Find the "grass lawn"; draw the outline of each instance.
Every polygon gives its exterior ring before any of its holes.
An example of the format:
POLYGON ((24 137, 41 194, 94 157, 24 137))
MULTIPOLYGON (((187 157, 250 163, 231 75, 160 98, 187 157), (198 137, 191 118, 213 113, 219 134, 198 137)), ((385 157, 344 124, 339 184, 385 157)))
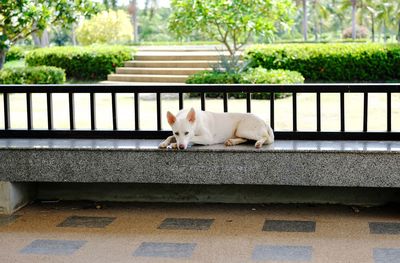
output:
MULTIPOLYGON (((303 93, 298 95, 298 131, 311 131, 316 130, 316 95, 303 93)), ((340 130, 339 94, 321 94, 322 126, 322 131, 336 131, 340 130)), ((368 125, 368 131, 383 131, 386 127, 386 94, 369 94, 368 125)), ((346 131, 362 131, 363 94, 346 94, 345 100, 346 131)), ((133 97, 128 94, 117 94, 117 105, 119 129, 134 129, 134 106, 133 97)), ((292 129, 292 98, 288 97, 284 99, 276 100, 275 105, 275 131, 284 131, 292 129)), ((26 129, 26 103, 24 94, 10 94, 11 127, 15 129, 26 129)), ((96 121, 98 129, 111 129, 112 125, 111 106, 111 94, 97 94, 96 99, 96 121)), ((69 129, 68 102, 67 94, 53 94, 54 116, 54 125, 56 129, 69 129)), ((78 129, 90 129, 89 94, 76 94, 75 99, 76 125, 78 129)), ((144 130, 156 129, 156 101, 140 99, 140 128, 144 130)), ((42 94, 33 94, 33 126, 37 129, 45 129, 47 121, 46 116, 46 96, 42 94)), ((400 132, 400 93, 392 94, 392 129, 400 132)), ((252 100, 252 112, 269 122, 269 100, 252 100)), ((165 116, 167 110, 178 112, 178 99, 166 99, 162 101, 163 129, 169 129, 165 116)), ((230 112, 246 112, 246 101, 242 99, 230 99, 228 107, 230 112)), ((224 107, 221 99, 206 99, 206 109, 211 111, 222 112, 224 107)), ((184 104, 185 108, 193 107, 200 108, 200 99, 185 99, 184 104)), ((3 100, 0 94, 0 128, 4 128, 3 100)))

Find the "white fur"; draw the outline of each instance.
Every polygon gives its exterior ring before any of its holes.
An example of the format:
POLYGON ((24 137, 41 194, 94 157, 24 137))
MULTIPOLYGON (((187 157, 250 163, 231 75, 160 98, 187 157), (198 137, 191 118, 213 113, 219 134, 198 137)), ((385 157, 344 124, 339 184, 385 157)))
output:
POLYGON ((246 142, 248 140, 256 140, 255 147, 260 148, 264 143, 269 144, 273 143, 274 139, 274 133, 270 126, 261 119, 253 114, 245 113, 215 113, 206 111, 194 110, 193 108, 190 110, 180 110, 176 116, 168 112, 167 117, 173 132, 173 136, 170 136, 158 146, 161 148, 165 148, 169 146, 176 148, 186 149, 190 142, 197 144, 207 145, 223 143, 227 146, 230 146, 246 142))

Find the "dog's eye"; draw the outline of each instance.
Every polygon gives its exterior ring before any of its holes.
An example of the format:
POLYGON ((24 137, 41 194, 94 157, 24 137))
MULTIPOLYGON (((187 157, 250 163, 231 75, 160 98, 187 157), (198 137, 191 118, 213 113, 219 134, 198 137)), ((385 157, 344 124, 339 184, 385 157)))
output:
POLYGON ((179 136, 179 132, 175 132, 175 135, 178 136, 179 136))
POLYGON ((189 133, 190 132, 185 132, 185 135, 188 135, 189 133))

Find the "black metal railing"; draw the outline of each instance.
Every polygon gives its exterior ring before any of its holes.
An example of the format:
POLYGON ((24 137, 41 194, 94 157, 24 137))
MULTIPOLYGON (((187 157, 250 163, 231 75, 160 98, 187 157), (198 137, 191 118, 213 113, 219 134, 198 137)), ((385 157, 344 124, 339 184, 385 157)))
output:
POLYGON ((334 140, 338 139, 351 140, 400 140, 400 132, 392 132, 392 93, 400 93, 400 85, 396 84, 301 84, 297 85, 163 85, 141 86, 117 85, 0 85, 0 94, 3 94, 4 120, 4 129, 0 131, 0 137, 7 138, 134 138, 138 139, 163 138, 171 133, 162 129, 162 93, 179 93, 178 102, 180 110, 185 106, 184 93, 200 92, 200 104, 202 110, 206 110, 206 94, 210 92, 223 94, 222 99, 224 112, 228 112, 228 93, 242 92, 246 94, 246 111, 251 113, 252 93, 266 92, 270 94, 269 112, 270 116, 270 124, 274 129, 275 123, 275 93, 292 93, 292 131, 275 131, 276 139, 305 139, 334 140), (321 96, 325 93, 340 93, 340 131, 336 132, 321 131, 321 96), (316 131, 298 131, 297 121, 298 117, 297 93, 316 93, 316 131), (385 93, 387 97, 386 110, 387 126, 382 128, 383 132, 371 132, 367 131, 368 123, 368 95, 374 93, 385 93), (363 129, 359 132, 345 131, 345 95, 351 93, 363 93, 363 129), (138 96, 142 93, 156 93, 157 116, 156 118, 157 130, 140 130, 140 101, 138 96), (129 93, 134 95, 134 105, 132 109, 134 129, 130 130, 119 130, 117 119, 117 100, 116 95, 122 93, 129 93), (10 123, 10 105, 9 94, 26 94, 26 100, 27 128, 22 130, 11 129, 10 123), (95 94, 106 93, 111 95, 112 129, 108 130, 96 130, 96 111, 95 94), (52 97, 53 93, 61 93, 68 94, 69 129, 65 130, 53 129, 53 104, 52 97), (77 129, 75 123, 76 114, 74 105, 75 99, 75 94, 83 94, 90 94, 90 130, 77 129), (32 106, 32 93, 46 93, 47 121, 47 129, 43 130, 33 129, 32 106))

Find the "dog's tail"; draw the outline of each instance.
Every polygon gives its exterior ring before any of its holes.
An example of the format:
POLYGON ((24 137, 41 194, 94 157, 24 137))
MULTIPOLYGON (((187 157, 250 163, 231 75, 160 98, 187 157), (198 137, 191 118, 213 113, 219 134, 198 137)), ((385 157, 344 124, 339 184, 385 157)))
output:
POLYGON ((267 144, 272 144, 274 141, 274 133, 271 127, 266 123, 265 123, 267 130, 266 136, 267 140, 264 142, 267 144))

